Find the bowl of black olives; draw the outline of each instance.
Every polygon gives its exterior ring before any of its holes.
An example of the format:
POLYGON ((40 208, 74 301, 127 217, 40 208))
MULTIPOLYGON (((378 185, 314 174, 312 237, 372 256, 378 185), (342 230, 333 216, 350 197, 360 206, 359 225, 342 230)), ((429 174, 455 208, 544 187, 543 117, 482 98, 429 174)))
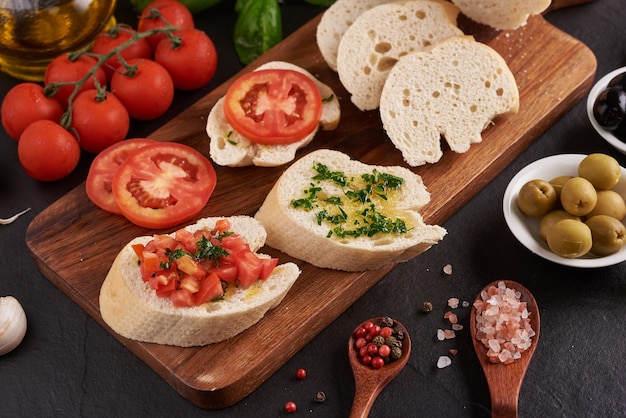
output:
POLYGON ((591 123, 595 130, 610 144, 622 153, 626 154, 626 67, 622 67, 611 72, 600 79, 593 87, 589 93, 587 101, 587 112, 591 123))
POLYGON ((503 201, 503 210, 506 223, 517 240, 533 253, 547 260, 563 265, 581 268, 597 268, 617 264, 626 260, 626 205, 626 170, 611 156, 600 153, 588 154, 565 154, 546 157, 530 164, 513 177, 506 189, 503 201))

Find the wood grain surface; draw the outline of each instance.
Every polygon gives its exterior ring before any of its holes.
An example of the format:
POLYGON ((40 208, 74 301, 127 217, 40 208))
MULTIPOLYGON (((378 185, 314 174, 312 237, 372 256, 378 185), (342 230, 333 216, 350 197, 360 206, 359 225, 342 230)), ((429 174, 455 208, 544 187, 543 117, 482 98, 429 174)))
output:
MULTIPOLYGON (((444 155, 439 163, 412 169, 422 176, 432 198, 422 213, 427 223, 442 224, 467 202, 555 121, 586 95, 595 75, 596 63, 594 55, 585 45, 550 25, 540 16, 535 16, 523 27, 515 31, 499 32, 460 20, 459 25, 465 32, 490 45, 505 58, 516 78, 520 91, 521 105, 518 115, 499 118, 483 134, 483 142, 473 145, 466 154, 454 154, 444 144, 444 155)), ((252 328, 225 342, 198 348, 182 348, 135 342, 111 333, 160 375, 178 392, 200 407, 211 409, 226 407, 242 400, 394 267, 360 273, 350 273, 320 269, 293 259, 301 267, 302 274, 283 302, 252 328)), ((126 243, 136 236, 156 233, 130 224, 123 218, 105 213, 90 203, 82 184, 34 218, 27 231, 26 241, 36 264, 47 278, 107 329, 99 313, 98 298, 100 287, 115 256, 126 243)), ((317 49, 315 36, 319 15, 241 72, 248 72, 267 61, 281 60, 301 65, 333 88, 341 101, 342 119, 337 130, 318 134, 312 144, 298 152, 297 158, 317 148, 336 148, 365 163, 385 165, 405 165, 400 154, 385 136, 377 111, 362 112, 352 105, 336 74, 328 68, 317 49)), ((284 168, 236 168, 216 167, 219 184, 200 217, 242 214, 253 215, 284 168)), ((213 105, 225 92, 236 75, 151 135, 154 139, 186 143, 208 155, 208 139, 205 133, 206 117, 213 105)), ((280 257, 282 263, 291 258, 265 247, 264 252, 280 257)), ((447 236, 441 244, 459 237, 447 236)))

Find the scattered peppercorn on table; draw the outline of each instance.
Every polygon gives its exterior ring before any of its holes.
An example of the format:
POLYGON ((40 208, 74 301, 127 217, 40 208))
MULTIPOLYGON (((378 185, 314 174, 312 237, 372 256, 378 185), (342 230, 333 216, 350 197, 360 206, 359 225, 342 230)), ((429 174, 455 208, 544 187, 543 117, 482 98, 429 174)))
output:
MULTIPOLYGON (((625 167, 626 159, 597 136, 588 120, 582 99, 524 150, 510 150, 520 154, 470 200, 456 209, 443 225, 449 231, 445 239, 425 253, 396 267, 346 309, 335 307, 334 320, 314 337, 305 330, 317 328, 314 319, 305 322, 300 338, 310 340, 245 398, 226 408, 208 412, 187 399, 82 309, 39 270, 25 244, 26 229, 35 217, 84 181, 92 156, 83 156, 76 170, 63 180, 49 183, 36 182, 21 169, 16 154, 16 142, 0 129, 0 141, 3 176, 0 218, 7 218, 28 208, 32 208, 8 225, 0 225, 0 241, 4 255, 0 270, 0 296, 13 295, 23 306, 29 326, 20 345, 0 358, 0 402, 4 416, 187 416, 243 417, 305 415, 343 418, 349 413, 355 388, 345 346, 353 330, 367 318, 389 316, 404 324, 411 336, 412 352, 408 365, 378 396, 370 416, 423 416, 490 417, 489 391, 473 348, 469 328, 470 304, 478 291, 487 283, 501 279, 517 280, 533 293, 541 310, 541 338, 523 385, 519 405, 520 416, 622 416, 626 406, 622 388, 626 359, 622 336, 615 324, 626 315, 626 264, 599 269, 572 269, 541 259, 522 246, 507 229, 502 212, 502 197, 509 180, 528 163, 552 154, 602 152, 613 156, 625 167)), ((546 21, 587 45, 597 57, 596 79, 622 65, 626 50, 614 40, 623 38, 626 13, 621 0, 597 0, 590 3, 547 13, 546 21)), ((233 3, 223 1, 195 16, 196 26, 206 31, 215 43, 220 58, 214 79, 203 90, 176 93, 172 107, 158 120, 133 124, 128 137, 146 137, 244 68, 234 50, 232 32, 236 16, 233 3)), ((281 2, 284 36, 289 35, 324 10, 301 0, 281 2)), ((118 21, 133 23, 137 14, 126 0, 119 2, 116 13, 118 21)), ((259 337, 259 344, 249 347, 250 352, 262 354, 284 343, 259 337)), ((0 98, 20 81, 0 73, 0 98)), ((73 276, 87 275, 80 254, 72 254, 80 261, 71 266, 73 276)), ((85 247, 101 247, 107 237, 95 236, 85 247)), ((194 366, 211 373, 211 364, 202 362, 194 366)), ((365 113, 364 118, 377 118, 376 114, 365 113)), ((72 228, 83 226, 78 218, 72 228)), ((290 327, 288 320, 278 326, 290 327)), ((558 63, 560 57, 548 57, 558 63)))

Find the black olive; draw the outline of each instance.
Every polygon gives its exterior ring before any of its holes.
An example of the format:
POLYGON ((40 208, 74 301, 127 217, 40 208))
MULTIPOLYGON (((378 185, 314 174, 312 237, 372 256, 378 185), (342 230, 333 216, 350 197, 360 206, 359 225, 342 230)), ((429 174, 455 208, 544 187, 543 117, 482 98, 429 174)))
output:
POLYGON ((617 127, 612 133, 615 137, 621 141, 626 143, 626 119, 619 123, 617 127))
POLYGON ((626 119, 626 90, 620 86, 621 87, 616 86, 606 89, 601 92, 594 103, 593 111, 594 117, 600 126, 610 131, 615 130, 623 119, 626 119))
POLYGON ((608 83, 607 88, 616 87, 620 87, 625 90, 626 90, 626 73, 622 73, 612 78, 610 82, 608 83))

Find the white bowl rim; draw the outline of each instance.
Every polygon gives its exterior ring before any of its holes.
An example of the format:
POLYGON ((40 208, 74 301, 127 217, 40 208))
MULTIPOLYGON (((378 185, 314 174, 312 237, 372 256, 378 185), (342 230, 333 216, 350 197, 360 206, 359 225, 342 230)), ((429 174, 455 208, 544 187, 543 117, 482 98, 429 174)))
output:
POLYGON ((616 76, 626 72, 626 66, 616 69, 602 77, 592 88, 589 93, 587 99, 587 111, 588 117, 592 125, 599 135, 607 141, 611 145, 622 153, 626 154, 626 143, 620 140, 611 133, 598 124, 593 114, 593 109, 596 98, 603 90, 605 90, 609 82, 616 76))
MULTIPOLYGON (((558 264, 580 268, 596 268, 614 265, 626 260, 626 246, 617 253, 602 257, 587 256, 573 259, 565 258, 554 254, 540 238, 539 225, 539 219, 528 217, 521 212, 516 203, 516 197, 521 186, 528 181, 535 179, 543 179, 547 181, 561 175, 577 175, 577 167, 581 160, 587 156, 583 154, 560 154, 542 158, 528 165, 517 173, 510 181, 505 191, 503 201, 503 210, 506 223, 517 240, 532 252, 543 258, 558 264)), ((626 195, 626 169, 621 167, 622 174, 619 182, 613 189, 619 192, 622 196, 626 195)))

